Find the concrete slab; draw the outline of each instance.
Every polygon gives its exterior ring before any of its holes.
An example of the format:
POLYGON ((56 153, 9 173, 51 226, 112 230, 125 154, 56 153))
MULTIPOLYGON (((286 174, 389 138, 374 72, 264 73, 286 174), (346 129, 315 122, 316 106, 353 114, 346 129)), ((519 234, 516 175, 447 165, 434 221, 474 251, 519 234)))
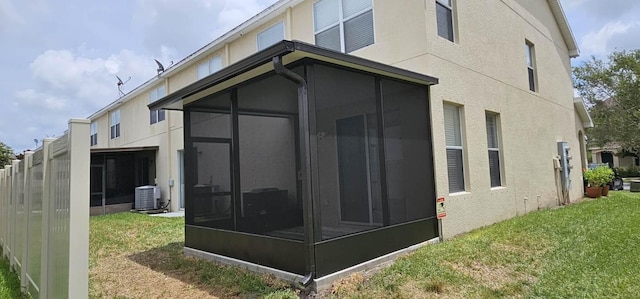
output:
POLYGON ((165 217, 169 218, 178 217, 184 217, 184 210, 180 211, 172 212, 165 213, 151 214, 149 214, 149 216, 156 217, 165 217))

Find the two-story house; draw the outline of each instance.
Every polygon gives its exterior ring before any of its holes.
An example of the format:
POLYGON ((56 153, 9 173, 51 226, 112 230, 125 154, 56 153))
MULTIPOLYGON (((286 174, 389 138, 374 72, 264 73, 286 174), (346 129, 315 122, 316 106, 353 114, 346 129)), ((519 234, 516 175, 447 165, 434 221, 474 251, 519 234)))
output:
POLYGON ((535 210, 560 205, 582 197, 580 166, 585 166, 584 127, 591 122, 583 103, 573 97, 570 59, 580 53, 558 0, 492 0, 470 1, 444 0, 281 0, 181 61, 127 95, 92 115, 92 206, 130 209, 135 185, 158 184, 171 211, 186 208, 186 245, 189 253, 262 265, 267 269, 280 269, 296 278, 318 278, 434 238, 448 237, 535 210), (445 198, 446 219, 436 220, 437 197, 445 198))

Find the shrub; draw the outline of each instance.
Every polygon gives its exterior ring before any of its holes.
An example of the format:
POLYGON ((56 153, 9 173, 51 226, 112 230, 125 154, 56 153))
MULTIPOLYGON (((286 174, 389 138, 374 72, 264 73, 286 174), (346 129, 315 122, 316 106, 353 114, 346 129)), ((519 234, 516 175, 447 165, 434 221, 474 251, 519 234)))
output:
POLYGON ((615 168, 621 177, 640 177, 640 166, 632 166, 628 167, 621 167, 615 168))
POLYGON ((610 182, 614 178, 614 174, 613 170, 606 166, 600 166, 593 169, 587 169, 583 174, 584 179, 587 180, 588 184, 593 187, 603 186, 610 182))

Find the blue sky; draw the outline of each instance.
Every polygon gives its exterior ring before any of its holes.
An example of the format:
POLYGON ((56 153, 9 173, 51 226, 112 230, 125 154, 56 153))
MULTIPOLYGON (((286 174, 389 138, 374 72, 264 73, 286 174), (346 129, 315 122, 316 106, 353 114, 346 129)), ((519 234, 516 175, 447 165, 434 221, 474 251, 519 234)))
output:
MULTIPOLYGON (((74 117, 86 117, 116 99, 118 95, 115 74, 124 79, 132 77, 123 89, 128 92, 156 74, 155 58, 167 64, 171 61, 178 61, 275 2, 277 0, 121 0, 99 1, 63 0, 0 0, 0 123, 0 140, 18 152, 35 147, 34 139, 57 136, 66 129, 68 119, 74 117)), ((635 49, 640 47, 640 0, 561 0, 581 52, 581 57, 573 61, 574 65, 592 55, 601 57, 614 50, 635 49)))

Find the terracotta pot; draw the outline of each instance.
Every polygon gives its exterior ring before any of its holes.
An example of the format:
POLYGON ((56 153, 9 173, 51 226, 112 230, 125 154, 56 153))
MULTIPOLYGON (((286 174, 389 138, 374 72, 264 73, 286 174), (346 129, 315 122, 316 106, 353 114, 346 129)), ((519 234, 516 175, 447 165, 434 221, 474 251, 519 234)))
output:
POLYGON ((608 196, 609 189, 609 185, 604 185, 602 188, 602 196, 608 196))
POLYGON ((587 196, 591 198, 599 198, 602 194, 602 187, 587 187, 586 190, 587 196))

